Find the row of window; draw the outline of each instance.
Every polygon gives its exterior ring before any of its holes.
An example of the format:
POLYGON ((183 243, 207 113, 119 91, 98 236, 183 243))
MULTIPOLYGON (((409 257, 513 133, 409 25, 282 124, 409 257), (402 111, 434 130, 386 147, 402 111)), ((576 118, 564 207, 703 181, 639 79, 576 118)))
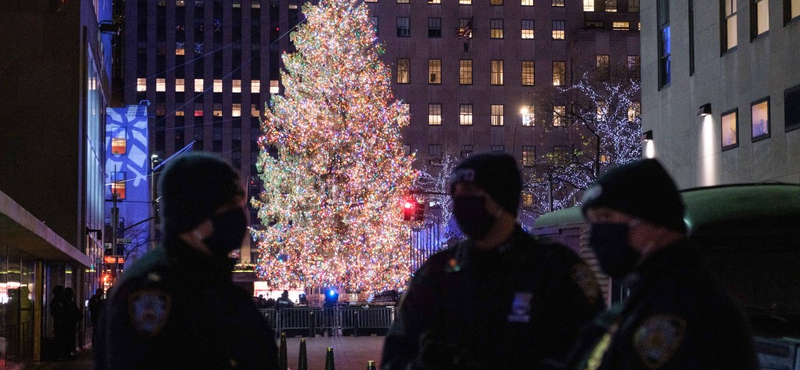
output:
MULTIPOLYGON (((188 113, 195 117, 203 117, 205 112, 204 104, 200 102, 192 103, 186 103, 184 106, 179 103, 177 108, 173 114, 177 117, 184 117, 188 113)), ((231 103, 231 117, 242 117, 242 103, 231 103)), ((213 103, 212 110, 212 116, 217 117, 223 117, 222 103, 213 103)), ((166 116, 166 105, 162 102, 157 105, 156 110, 156 116, 161 117, 166 116)), ((250 117, 260 117, 260 110, 258 104, 250 104, 250 117)))
MULTIPOLYGON (((187 85, 187 80, 180 78, 176 78, 174 84, 175 88, 175 92, 185 92, 187 86, 193 85, 193 91, 200 93, 205 92, 204 83, 204 79, 194 79, 192 84, 191 80, 188 81, 190 85, 187 85)), ((231 82, 231 93, 242 93, 242 80, 234 78, 231 82)), ((167 83, 165 78, 156 78, 156 92, 166 92, 167 83)), ((260 80, 250 80, 250 93, 257 94, 261 92, 261 87, 260 80)), ((213 79, 212 90, 215 93, 223 93, 223 83, 222 79, 213 79)), ((137 78, 137 92, 147 92, 147 78, 137 78)), ((279 94, 279 80, 270 80, 269 94, 279 94)))
MULTIPOLYGON (((602 10, 606 12, 616 12, 627 9, 628 12, 639 12, 640 8, 640 0, 628 0, 626 8, 620 7, 619 0, 599 0, 602 10)), ((583 0, 583 11, 594 12, 596 9, 596 0, 583 0)), ((550 2, 551 7, 565 7, 566 0, 544 0, 550 2)), ((504 0, 489 0, 490 6, 500 6, 504 5, 504 0)), ((534 6, 534 0, 520 0, 520 6, 534 6)), ((459 5, 473 5, 473 0, 458 0, 459 5)), ((440 0, 426 0, 428 4, 434 5, 443 3, 440 0)), ((396 0, 396 3, 401 4, 409 4, 412 0, 396 0)), ((366 0, 367 3, 377 3, 379 0, 366 0)))
MULTIPOLYGON (((490 19, 489 24, 489 35, 491 39, 505 39, 504 19, 490 19)), ((396 17, 396 37, 405 38, 411 37, 410 21, 410 17, 396 17)), ((460 18, 458 30, 455 34, 460 37, 472 38, 474 27, 473 23, 475 19, 467 18, 460 18)), ((427 33, 429 38, 442 38, 442 19, 437 17, 432 17, 428 19, 428 31, 427 33)), ((531 19, 523 19, 521 22, 521 31, 520 35, 521 39, 534 39, 535 35, 535 21, 531 19)), ((564 40, 566 36, 565 33, 565 20, 552 20, 551 36, 553 40, 564 40)), ((615 29, 626 30, 630 28, 629 22, 614 22, 615 29)), ((373 17, 372 19, 377 31, 378 17, 373 17)))
MULTIPOLYGON (((770 113, 770 98, 766 97, 750 104, 751 141, 754 142, 769 138, 771 134, 770 113)), ((720 121, 721 125, 721 145, 723 151, 738 147, 739 143, 739 110, 737 108, 721 113, 720 121)), ((800 129, 800 85, 784 91, 785 132, 800 129)))
MULTIPOLYGON (((551 146, 550 155, 544 156, 537 161, 537 153, 536 146, 532 145, 522 145, 522 165, 525 167, 532 167, 539 163, 548 163, 561 162, 567 159, 570 154, 570 150, 568 146, 560 145, 551 146)), ((437 158, 443 155, 442 145, 438 144, 428 144, 428 157, 437 158)), ((474 152, 474 144, 461 144, 459 154, 462 158, 468 156, 474 152)), ((500 153, 505 152, 505 145, 490 145, 490 151, 500 153)), ((410 147, 406 145, 406 153, 410 152, 410 147)))
MULTIPOLYGON (((567 114, 566 106, 560 105, 552 105, 550 124, 555 127, 565 127, 567 114)), ((459 126, 472 126, 474 121, 473 104, 459 104, 459 126)), ((504 126, 505 107, 501 104, 492 104, 490 107, 490 126, 504 126)), ((437 103, 432 104, 428 104, 428 126, 438 126, 442 125, 442 105, 437 103)), ((536 127, 536 118, 535 114, 536 110, 534 106, 525 106, 520 109, 521 121, 522 126, 532 127, 536 127)), ((633 121, 640 115, 641 109, 640 102, 633 102, 628 108, 627 117, 629 121, 633 121)), ((596 112, 598 120, 602 120, 606 113, 605 102, 598 102, 596 112)), ((407 109, 409 103, 405 103, 407 109)))

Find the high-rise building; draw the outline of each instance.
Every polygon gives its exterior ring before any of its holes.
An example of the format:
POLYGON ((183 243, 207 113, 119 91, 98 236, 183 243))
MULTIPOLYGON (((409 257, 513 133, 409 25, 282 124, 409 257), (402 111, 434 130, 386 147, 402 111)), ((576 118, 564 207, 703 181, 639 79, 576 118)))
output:
MULTIPOLYGON (((0 123, 4 131, 0 138, 0 276, 0 314, 4 319, 0 332, 3 343, 0 361, 7 368, 21 368, 54 355, 47 344, 53 335, 53 318, 47 309, 53 298, 52 290, 58 285, 73 289, 79 306, 99 287, 98 267, 102 262, 102 239, 104 194, 103 151, 105 110, 110 92, 111 45, 109 32, 114 32, 110 0, 83 1, 77 0, 13 0, 0 2, 0 123)), ((91 338, 91 324, 87 316, 79 327, 79 346, 91 338)))
POLYGON ((659 158, 670 171, 682 188, 724 184, 771 181, 800 183, 800 41, 800 0, 774 1, 761 0, 685 1, 659 0, 648 2, 643 6, 642 53, 642 108, 643 128, 653 140, 649 155, 659 158))
MULTIPOLYGON (((379 41, 385 45, 384 63, 391 69, 395 96, 410 105, 411 123, 403 132, 408 151, 417 151, 420 165, 450 153, 461 156, 480 151, 504 151, 532 161, 544 160, 552 151, 563 151, 571 137, 568 130, 553 126, 553 113, 567 108, 557 101, 557 88, 572 83, 587 71, 593 78, 608 79, 615 71, 639 65, 638 20, 639 0, 586 0, 582 2, 557 0, 367 0, 379 41)), ((288 35, 302 19, 298 0, 182 0, 128 1, 124 3, 124 33, 119 45, 125 49, 124 57, 117 61, 124 72, 124 103, 133 105, 142 100, 151 101, 150 148, 162 159, 194 141, 194 149, 219 153, 240 169, 243 180, 250 184, 249 195, 260 190, 261 182, 254 169, 261 132, 258 118, 271 94, 280 93, 280 53, 293 51, 288 35)), ((242 262, 255 261, 256 253, 243 248, 242 262)), ((253 212, 251 221, 258 222, 253 212)))

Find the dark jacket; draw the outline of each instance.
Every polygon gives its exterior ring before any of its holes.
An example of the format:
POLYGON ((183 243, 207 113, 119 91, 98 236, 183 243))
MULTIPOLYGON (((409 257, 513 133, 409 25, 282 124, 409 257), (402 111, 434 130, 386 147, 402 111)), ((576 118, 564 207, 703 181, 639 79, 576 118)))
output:
POLYGON ((592 273, 576 254, 564 246, 535 238, 517 227, 510 241, 491 252, 476 250, 472 242, 466 241, 432 256, 415 274, 399 305, 395 321, 388 334, 383 351, 382 370, 424 369, 540 369, 560 366, 572 344, 579 329, 604 308, 602 295, 592 273))
POLYGON ((199 253, 178 242, 169 251, 160 247, 150 252, 125 272, 123 278, 113 288, 100 321, 100 338, 95 352, 96 369, 277 369, 278 355, 273 330, 255 306, 249 294, 231 283, 232 264, 220 258, 213 258, 199 253))
POLYGON ((634 272, 626 277, 631 292, 628 298, 597 318, 583 340, 569 368, 576 369, 640 370, 651 369, 731 369, 756 370, 757 365, 750 332, 739 308, 728 295, 697 249, 684 239, 657 252, 645 260, 634 272), (587 366, 590 362, 600 367, 587 366))

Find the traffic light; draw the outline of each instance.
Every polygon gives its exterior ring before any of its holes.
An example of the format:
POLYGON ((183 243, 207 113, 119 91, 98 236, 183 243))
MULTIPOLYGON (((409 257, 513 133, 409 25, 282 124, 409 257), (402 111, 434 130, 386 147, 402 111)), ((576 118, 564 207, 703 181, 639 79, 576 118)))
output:
POLYGON ((413 198, 407 197, 409 198, 404 199, 402 204, 403 210, 403 220, 408 221, 414 220, 417 203, 413 198))
POLYGON ((418 221, 424 221, 424 216, 425 206, 423 202, 417 202, 416 205, 415 216, 415 220, 418 221))

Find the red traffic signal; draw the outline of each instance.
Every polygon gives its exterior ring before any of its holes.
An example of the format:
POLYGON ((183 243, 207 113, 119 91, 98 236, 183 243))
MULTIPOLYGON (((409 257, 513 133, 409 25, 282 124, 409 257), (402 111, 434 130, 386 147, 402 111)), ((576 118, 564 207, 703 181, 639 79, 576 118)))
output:
POLYGON ((415 216, 417 203, 413 198, 407 198, 403 200, 402 208, 403 206, 403 220, 408 221, 413 220, 415 216))

